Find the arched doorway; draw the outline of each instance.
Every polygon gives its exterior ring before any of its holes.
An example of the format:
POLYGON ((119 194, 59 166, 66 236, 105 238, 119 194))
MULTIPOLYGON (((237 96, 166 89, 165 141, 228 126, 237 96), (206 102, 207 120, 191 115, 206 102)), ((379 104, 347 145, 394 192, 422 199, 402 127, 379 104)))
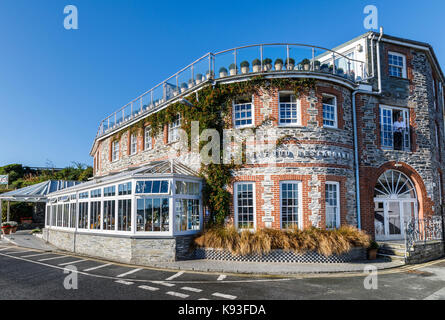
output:
POLYGON ((375 236, 376 240, 399 240, 404 238, 405 225, 410 219, 418 217, 418 202, 415 187, 412 181, 402 172, 394 170, 386 170, 379 178, 374 189, 375 217, 374 223, 375 227, 375 236))

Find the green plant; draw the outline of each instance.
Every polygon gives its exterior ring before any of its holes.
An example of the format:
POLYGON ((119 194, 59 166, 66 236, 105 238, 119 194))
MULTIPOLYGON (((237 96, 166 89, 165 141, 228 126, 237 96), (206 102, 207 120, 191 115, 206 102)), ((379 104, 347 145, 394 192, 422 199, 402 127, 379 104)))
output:
POLYGON ((288 58, 286 61, 286 67, 289 63, 291 65, 295 65, 295 60, 292 58, 288 58))
POLYGON ((265 65, 272 64, 272 60, 269 58, 267 58, 263 60, 263 65, 265 65))
POLYGON ((309 65, 310 64, 310 60, 306 58, 304 59, 299 63, 302 65, 309 65))
POLYGON ((276 59, 274 64, 276 65, 277 64, 281 64, 282 65, 283 64, 283 60, 279 58, 277 59, 276 59))
POLYGON ((316 60, 315 59, 314 66, 319 67, 320 67, 321 63, 320 61, 316 60))
POLYGON ((249 67, 250 65, 248 61, 243 61, 240 63, 240 67, 243 67, 241 68, 245 67, 249 67))
POLYGON ((186 89, 188 87, 186 83, 182 83, 180 87, 186 89))
POLYGON ((376 241, 372 240, 374 241, 370 241, 370 243, 368 247, 368 249, 379 249, 379 245, 376 241))
POLYGON ((233 63, 229 65, 229 70, 236 70, 237 68, 235 64, 233 63))
POLYGON ((38 228, 37 229, 33 229, 31 232, 31 234, 41 234, 42 232, 42 230, 38 228))
POLYGON ((344 70, 341 68, 337 68, 336 70, 338 74, 344 74, 344 70))
POLYGON ((3 222, 1 225, 2 228, 11 228, 12 226, 10 222, 3 222))
POLYGON ((254 232, 248 231, 243 231, 239 232, 232 226, 230 227, 213 227, 208 230, 195 239, 195 243, 198 247, 220 249, 227 249, 233 254, 239 255, 256 254, 266 254, 273 250, 278 249, 300 253, 308 251, 315 251, 326 256, 345 253, 355 247, 365 247, 369 246, 370 238, 367 234, 351 226, 346 226, 333 230, 325 230, 314 228, 309 228, 304 230, 296 229, 285 230, 267 229, 261 229, 254 232))
POLYGON ((261 66, 261 61, 259 59, 255 59, 252 61, 252 65, 255 66, 261 66))
POLYGON ((328 69, 329 69, 329 65, 327 64, 322 64, 320 68, 323 70, 328 69))
POLYGON ((221 67, 219 70, 220 73, 227 73, 228 72, 226 68, 225 67, 221 67))
POLYGON ((203 75, 201 73, 197 73, 199 74, 196 74, 196 80, 202 80, 203 75))

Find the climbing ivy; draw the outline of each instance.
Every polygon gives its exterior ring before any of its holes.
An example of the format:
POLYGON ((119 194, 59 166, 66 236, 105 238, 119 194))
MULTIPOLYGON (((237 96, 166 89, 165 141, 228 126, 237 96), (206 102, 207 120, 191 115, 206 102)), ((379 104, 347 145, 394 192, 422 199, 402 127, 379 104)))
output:
MULTIPOLYGON (((191 104, 174 103, 162 110, 154 113, 134 124, 130 128, 130 133, 149 125, 153 137, 162 132, 163 128, 174 120, 177 115, 181 114, 181 127, 188 133, 190 143, 192 121, 199 121, 200 134, 205 129, 216 129, 223 137, 223 130, 231 127, 232 103, 233 99, 241 95, 258 94, 262 91, 272 93, 275 89, 293 91, 296 96, 315 88, 315 79, 300 79, 278 78, 268 79, 261 76, 257 76, 248 81, 237 82, 228 84, 222 84, 208 85, 196 93, 191 94, 185 97, 191 104)), ((233 164, 223 164, 223 154, 221 154, 220 164, 212 164, 201 167, 200 174, 206 181, 203 192, 205 201, 204 205, 208 207, 210 214, 209 224, 223 224, 225 219, 230 214, 230 194, 227 190, 233 179, 232 172, 237 167, 233 164)), ((265 121, 277 121, 273 118, 269 118, 265 121)), ((119 139, 121 133, 117 133, 119 139)), ((257 125, 254 130, 258 129, 257 125)))

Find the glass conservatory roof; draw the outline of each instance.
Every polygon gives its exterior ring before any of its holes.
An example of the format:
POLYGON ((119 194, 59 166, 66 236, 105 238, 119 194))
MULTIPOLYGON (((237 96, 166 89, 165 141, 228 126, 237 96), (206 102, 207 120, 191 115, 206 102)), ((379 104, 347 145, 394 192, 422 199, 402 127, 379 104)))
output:
POLYGON ((0 194, 0 200, 10 201, 14 201, 35 202, 46 201, 48 194, 65 189, 71 187, 75 186, 81 183, 77 181, 51 180, 40 183, 6 193, 0 194))

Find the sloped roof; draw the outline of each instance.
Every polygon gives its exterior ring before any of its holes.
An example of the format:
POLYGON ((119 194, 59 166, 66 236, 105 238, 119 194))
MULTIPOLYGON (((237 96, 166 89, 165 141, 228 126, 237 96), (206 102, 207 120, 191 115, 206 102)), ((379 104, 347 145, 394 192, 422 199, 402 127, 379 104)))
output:
POLYGON ((45 201, 48 194, 64 189, 80 184, 82 182, 75 181, 53 180, 49 180, 44 182, 33 185, 12 191, 6 193, 0 194, 0 200, 13 201, 36 202, 45 201))

